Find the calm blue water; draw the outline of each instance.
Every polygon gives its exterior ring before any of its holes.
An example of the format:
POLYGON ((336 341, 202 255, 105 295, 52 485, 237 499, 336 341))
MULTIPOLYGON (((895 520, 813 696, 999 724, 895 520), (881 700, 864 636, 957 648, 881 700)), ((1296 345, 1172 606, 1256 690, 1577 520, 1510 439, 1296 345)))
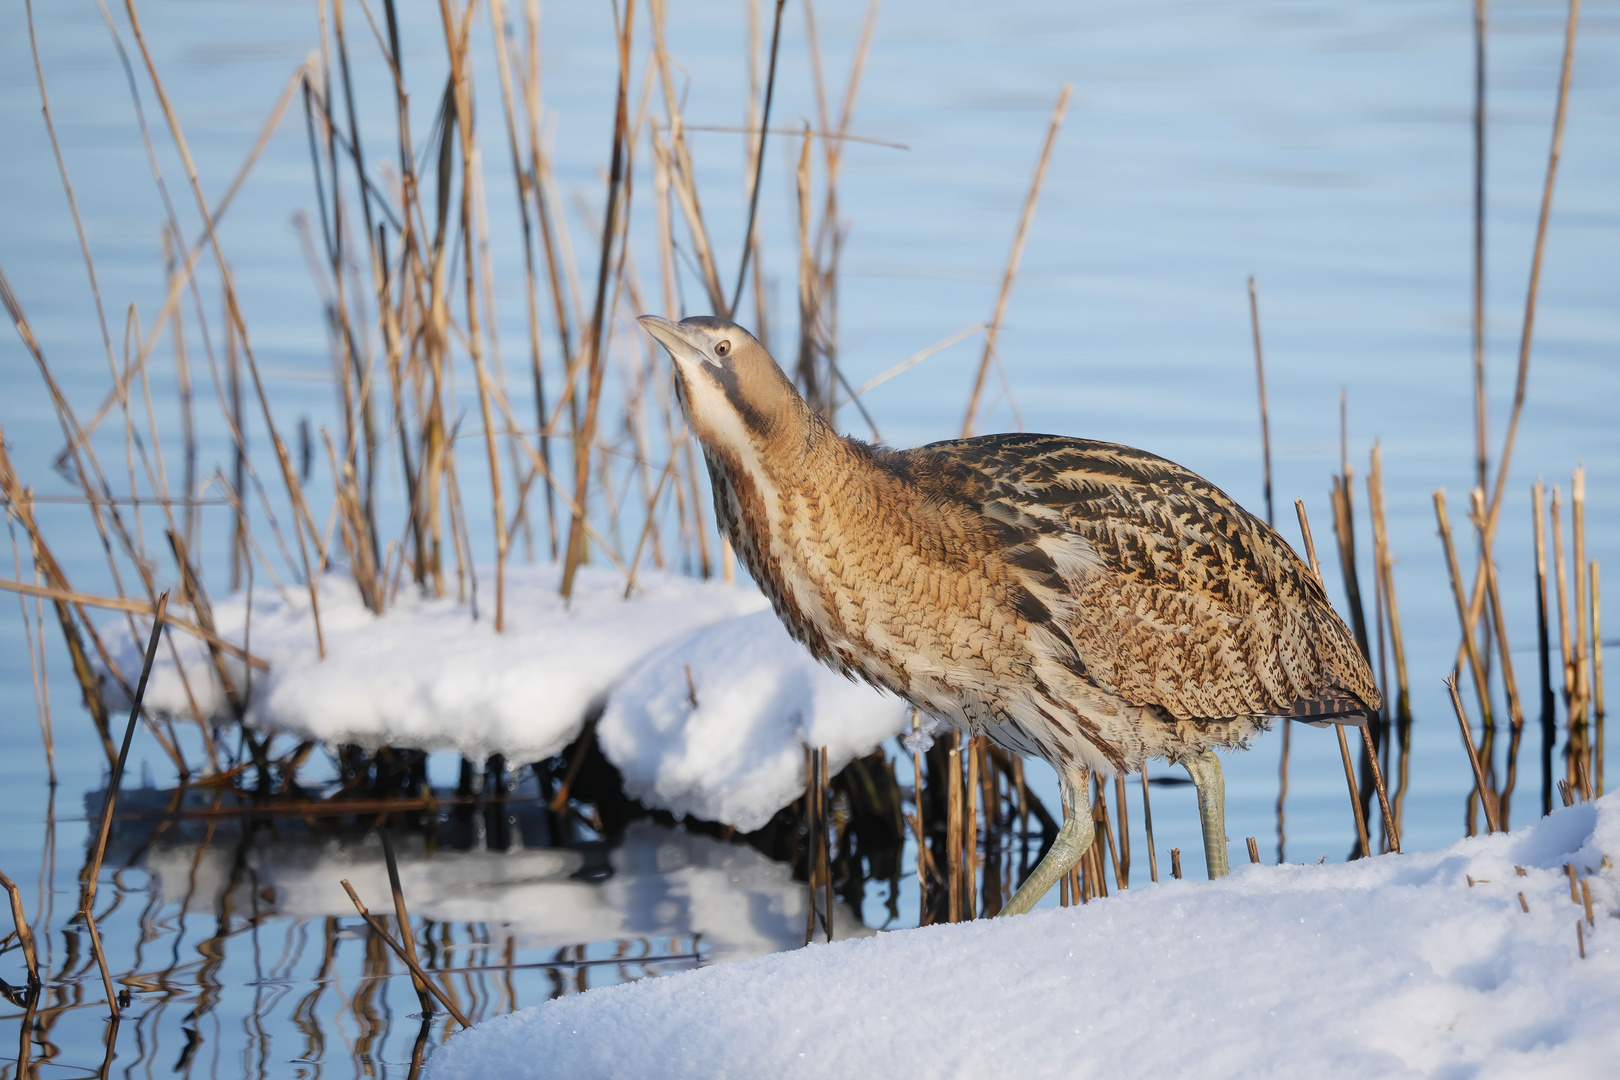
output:
MULTIPOLYGON (((978 425, 1071 433, 1141 445, 1191 466, 1260 510, 1260 463, 1245 277, 1257 277, 1264 328, 1279 525, 1293 537, 1289 503, 1307 501, 1334 597, 1339 597, 1325 491, 1339 460, 1339 391, 1348 401, 1348 454, 1362 477, 1371 442, 1381 441, 1416 717, 1405 818, 1407 847, 1432 847, 1459 836, 1470 778, 1441 684, 1457 640, 1429 494, 1445 486, 1458 522, 1473 472, 1469 332, 1472 62, 1469 4, 1412 2, 927 4, 892 0, 881 11, 853 130, 907 149, 853 143, 844 156, 840 361, 853 384, 989 314, 1052 102, 1065 82, 1075 87, 998 348, 1012 389, 978 425)), ((419 1028, 407 980, 366 981, 385 959, 332 892, 338 877, 364 874, 378 903, 375 850, 359 840, 257 839, 207 829, 165 838, 102 886, 110 953, 130 971, 173 973, 138 985, 115 1066, 226 1075, 405 1072, 419 1028)), ((576 881, 541 848, 494 861, 529 887, 495 883, 480 851, 407 858, 407 889, 458 949, 496 963, 613 960, 467 979, 481 1016, 594 984, 792 944, 803 898, 784 870, 702 838, 649 833, 622 850, 618 888, 576 881), (467 900, 429 880, 454 862, 486 889, 467 900)), ((1587 1, 1584 9, 1525 410, 1497 552, 1521 686, 1535 683, 1528 485, 1537 474, 1565 487, 1577 461, 1588 469, 1588 556, 1619 569, 1620 209, 1620 3, 1587 1)), ((68 920, 85 843, 84 794, 101 788, 101 765, 54 630, 46 637, 59 788, 49 797, 21 616, 0 619, 0 866, 22 885, 30 917, 50 925, 52 1074, 97 1071, 105 1050, 99 981, 68 920)), ((66 0, 34 11, 53 114, 93 253, 115 354, 132 305, 144 334, 163 299, 161 209, 115 51, 93 2, 66 0)), ((22 6, 0 10, 0 262, 79 415, 93 413, 109 386, 107 354, 44 127, 22 6)), ((1565 6, 1544 2, 1495 5, 1491 14, 1488 270, 1490 438, 1501 446, 1556 89, 1565 6)), ((248 6, 148 0, 139 13, 212 201, 222 193, 283 86, 319 41, 314 5, 297 0, 248 6)), ((301 104, 296 100, 220 227, 280 422, 334 423, 325 328, 291 220, 314 211, 301 104)), ((597 217, 615 77, 608 5, 552 4, 544 12, 545 95, 573 243, 582 266, 594 265, 594 223, 571 211, 575 196, 597 217)), ((683 69, 688 124, 735 125, 743 120, 745 2, 672 4, 669 47, 683 69)), ((522 271, 487 20, 481 9, 474 34, 502 343, 517 409, 525 399, 522 271)), ((1342 774, 1332 733, 1301 728, 1292 733, 1286 858, 1343 858, 1352 841, 1342 774)), ((884 439, 902 445, 956 435, 978 354, 977 339, 944 352, 866 398, 884 439)), ((43 496, 70 490, 50 467, 62 439, 34 365, 13 333, 0 333, 0 425, 23 478, 43 496)), ((789 352, 794 300, 792 141, 776 140, 769 157, 760 214, 778 353, 789 352)), ((729 283, 742 230, 744 152, 736 134, 693 132, 706 217, 729 283)), ((1228 759, 1228 832, 1276 859, 1278 735, 1228 759)), ((404 12, 406 65, 420 147, 446 67, 435 9, 404 12)), ((363 11, 346 7, 369 158, 390 159, 391 107, 363 11)), ((39 514, 77 586, 109 590, 99 544, 79 509, 44 503, 39 514)), ((775 123, 816 116, 801 7, 788 5, 775 123)), ((816 8, 834 110, 864 11, 860 4, 816 8)), ((1156 788, 1157 847, 1199 851, 1190 788, 1156 788)), ((145 75, 139 79, 163 174, 188 233, 197 219, 145 75)), ((174 372, 166 346, 155 356, 151 387, 161 428, 177 431, 174 372)), ((219 589, 224 511, 204 511, 204 564, 219 589)), ((171 782, 160 752, 138 739, 128 781, 171 782)), ((211 405, 200 412, 203 471, 226 459, 211 405)), ((1514 820, 1534 812, 1540 780, 1527 746, 1514 820)), ((652 211, 632 209, 632 246, 652 258, 652 211)), ((18 1029, 16 1008, 0 1004, 0 1077, 18 1029)), ((98 438, 106 462, 123 461, 117 419, 98 438)), ((218 334, 218 279, 203 271, 211 328, 218 334)), ((467 490, 481 489, 479 453, 461 463, 467 490)), ((0 957, 0 978, 19 981, 16 951, 0 957)), ((474 545, 490 546, 482 514, 473 512, 474 545)), ((434 762, 435 778, 453 783, 454 762, 434 762)), ((875 925, 887 916, 877 895, 864 914, 875 925)), ((646 47, 638 5, 637 84, 646 47)), ((318 466, 312 503, 331 498, 318 466)))

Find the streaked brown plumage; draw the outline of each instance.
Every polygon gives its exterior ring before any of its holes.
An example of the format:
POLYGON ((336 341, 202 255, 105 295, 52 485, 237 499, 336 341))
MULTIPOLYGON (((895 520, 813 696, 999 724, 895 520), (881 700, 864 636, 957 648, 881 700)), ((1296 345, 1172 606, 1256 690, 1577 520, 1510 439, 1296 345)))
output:
POLYGON ((718 318, 692 318, 680 324, 642 320, 675 358, 680 399, 707 456, 720 525, 794 637, 826 664, 897 693, 933 716, 1054 765, 1073 798, 1090 771, 1138 770, 1158 756, 1220 774, 1208 750, 1243 745, 1277 717, 1352 723, 1380 703, 1368 666, 1310 570, 1277 534, 1213 485, 1175 463, 1130 447, 1050 435, 995 435, 893 451, 841 436, 811 411, 761 345, 743 329, 718 318))

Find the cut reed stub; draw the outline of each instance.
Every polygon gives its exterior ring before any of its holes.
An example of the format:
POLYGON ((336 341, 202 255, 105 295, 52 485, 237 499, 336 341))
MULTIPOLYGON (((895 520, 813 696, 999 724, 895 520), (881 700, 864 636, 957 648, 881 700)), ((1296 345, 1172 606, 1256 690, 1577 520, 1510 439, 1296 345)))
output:
POLYGON ((1252 864, 1260 864, 1260 859, 1257 843, 1255 837, 1247 837, 1246 841, 1250 862, 1252 864))
POLYGON ((1182 876, 1181 861, 1181 857, 1179 848, 1170 848, 1172 876, 1175 880, 1181 880, 1182 876))

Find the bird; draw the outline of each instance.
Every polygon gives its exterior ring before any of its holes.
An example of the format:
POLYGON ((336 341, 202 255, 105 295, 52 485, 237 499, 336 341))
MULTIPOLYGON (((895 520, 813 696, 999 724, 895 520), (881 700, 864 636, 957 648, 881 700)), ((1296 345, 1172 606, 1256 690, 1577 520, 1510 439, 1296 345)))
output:
POLYGON ((1382 704, 1367 660, 1313 572, 1273 529, 1197 473, 1149 452, 1113 443, 1046 434, 993 434, 895 450, 842 435, 813 410, 755 335, 725 317, 695 316, 677 322, 647 314, 638 321, 671 356, 676 396, 707 462, 717 523, 793 638, 829 668, 893 693, 942 723, 1052 766, 1071 812, 1047 852, 1000 913, 1024 914, 1083 858, 1095 835, 1088 792, 1091 777, 1138 771, 1157 758, 1181 765, 1196 785, 1207 870, 1212 880, 1228 873, 1223 775, 1216 749, 1244 748, 1278 719, 1357 725, 1382 704))

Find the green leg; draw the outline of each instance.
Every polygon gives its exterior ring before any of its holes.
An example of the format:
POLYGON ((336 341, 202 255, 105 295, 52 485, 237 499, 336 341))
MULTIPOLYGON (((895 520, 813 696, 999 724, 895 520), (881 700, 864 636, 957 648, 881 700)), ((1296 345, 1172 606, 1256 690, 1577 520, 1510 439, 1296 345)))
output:
POLYGON ((1027 913, 1066 874, 1070 872, 1088 850, 1094 840, 1094 829, 1088 791, 1089 776, 1082 772, 1065 785, 1070 813, 1049 851, 1015 894, 999 912, 1000 917, 1027 913))
POLYGON ((1224 822, 1224 779, 1218 756, 1212 751, 1206 751, 1202 754, 1186 758, 1180 761, 1196 785, 1208 874, 1211 880, 1226 876, 1229 870, 1224 822))

